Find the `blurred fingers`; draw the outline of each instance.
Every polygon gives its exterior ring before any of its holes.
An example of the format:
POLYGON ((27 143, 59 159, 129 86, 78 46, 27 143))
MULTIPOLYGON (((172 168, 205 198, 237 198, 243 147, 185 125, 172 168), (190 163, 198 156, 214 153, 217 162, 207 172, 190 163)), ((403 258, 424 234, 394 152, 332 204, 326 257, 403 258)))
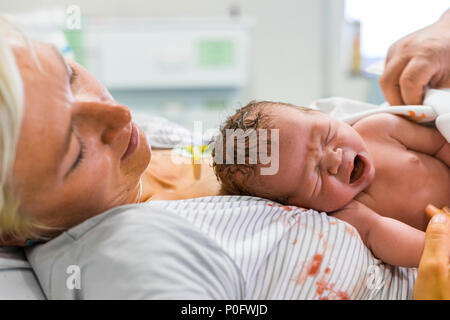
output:
POLYGON ((444 274, 448 273, 449 258, 450 250, 450 217, 444 213, 439 213, 434 215, 429 224, 426 231, 425 247, 420 264, 426 266, 435 270, 435 272, 444 272, 444 274))
POLYGON ((422 104, 426 87, 434 75, 439 72, 439 66, 423 58, 412 58, 402 71, 399 80, 400 89, 402 100, 406 105, 418 105, 422 104))
POLYGON ((444 208, 440 209, 431 204, 429 204, 425 209, 427 216, 430 218, 437 214, 449 214, 450 217, 450 210, 449 208, 445 206, 444 208))
POLYGON ((382 90, 385 98, 389 103, 391 105, 402 105, 404 104, 401 93, 399 80, 403 70, 408 63, 410 59, 402 58, 393 58, 386 62, 386 66, 384 72, 380 78, 379 83, 382 90))

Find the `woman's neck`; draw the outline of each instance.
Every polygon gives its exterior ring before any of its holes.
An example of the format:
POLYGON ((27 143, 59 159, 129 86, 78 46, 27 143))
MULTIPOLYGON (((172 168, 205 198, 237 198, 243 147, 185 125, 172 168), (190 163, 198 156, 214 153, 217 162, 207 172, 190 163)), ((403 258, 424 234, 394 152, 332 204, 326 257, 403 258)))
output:
POLYGON ((142 176, 143 191, 141 201, 142 202, 154 199, 183 199, 204 196, 214 195, 218 194, 219 185, 211 167, 206 160, 201 164, 194 166, 185 160, 188 159, 179 155, 172 154, 173 150, 154 150, 152 154, 152 160, 142 176))

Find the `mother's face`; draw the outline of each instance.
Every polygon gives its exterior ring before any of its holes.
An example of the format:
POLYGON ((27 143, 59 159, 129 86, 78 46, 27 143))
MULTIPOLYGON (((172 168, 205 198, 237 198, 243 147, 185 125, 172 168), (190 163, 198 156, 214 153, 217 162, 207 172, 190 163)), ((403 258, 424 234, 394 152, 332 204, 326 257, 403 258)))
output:
POLYGON ((127 107, 116 103, 107 90, 81 66, 71 61, 65 61, 57 51, 50 45, 38 42, 32 42, 41 67, 41 71, 33 60, 30 49, 15 43, 12 47, 23 79, 25 99, 25 111, 13 171, 13 183, 21 199, 21 208, 25 213, 33 216, 39 223, 53 227, 69 228, 112 207, 136 202, 137 198, 139 178, 149 163, 151 153, 144 134, 138 127, 138 144, 136 150, 128 149, 133 126, 130 111, 127 107))

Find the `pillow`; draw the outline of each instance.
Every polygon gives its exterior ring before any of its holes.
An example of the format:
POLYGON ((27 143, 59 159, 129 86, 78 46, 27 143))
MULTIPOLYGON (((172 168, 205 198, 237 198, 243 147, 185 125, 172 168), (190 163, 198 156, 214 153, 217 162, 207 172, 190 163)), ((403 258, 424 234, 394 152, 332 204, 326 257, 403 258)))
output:
POLYGON ((141 112, 133 112, 133 118, 134 122, 141 127, 146 134, 147 139, 153 148, 171 149, 174 148, 176 149, 180 147, 188 146, 194 143, 199 143, 203 145, 208 145, 212 140, 216 132, 215 130, 207 130, 201 133, 200 141, 193 141, 198 138, 194 136, 195 132, 192 132, 178 124, 167 119, 141 112))
POLYGON ((20 300, 41 300, 46 298, 38 282, 30 265, 26 259, 21 248, 13 247, 0 247, 0 299, 5 300, 13 300, 11 299, 20 300))

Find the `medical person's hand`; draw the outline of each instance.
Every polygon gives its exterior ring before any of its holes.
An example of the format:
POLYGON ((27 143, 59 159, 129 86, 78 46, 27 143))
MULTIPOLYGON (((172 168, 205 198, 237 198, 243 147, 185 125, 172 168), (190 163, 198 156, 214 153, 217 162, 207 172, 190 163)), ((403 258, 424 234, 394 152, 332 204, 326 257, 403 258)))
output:
POLYGON ((450 8, 441 17, 436 23, 413 33, 399 40, 390 47, 386 59, 385 70, 380 79, 380 85, 386 100, 392 105, 417 105, 422 104, 426 87, 437 88, 446 88, 450 87, 450 8))
POLYGON ((433 216, 427 228, 424 251, 419 265, 418 276, 416 280, 414 291, 414 299, 423 300, 450 300, 450 263, 449 259, 450 251, 450 214, 443 211, 432 206, 427 206, 426 210, 428 214, 433 216))

